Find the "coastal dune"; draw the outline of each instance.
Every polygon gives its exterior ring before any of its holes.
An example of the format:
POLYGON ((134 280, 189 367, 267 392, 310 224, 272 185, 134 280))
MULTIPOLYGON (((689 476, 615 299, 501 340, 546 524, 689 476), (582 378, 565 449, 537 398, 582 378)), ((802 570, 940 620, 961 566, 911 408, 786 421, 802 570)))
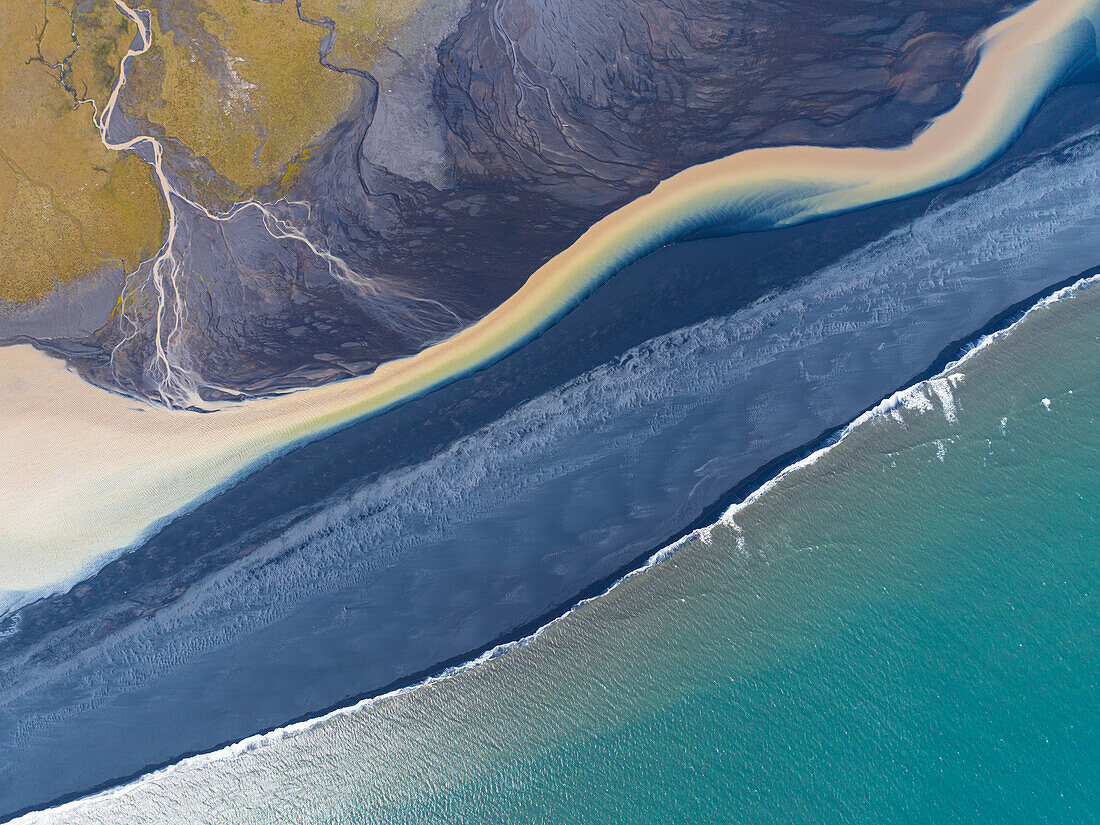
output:
POLYGON ((979 40, 980 60, 956 107, 935 120, 907 146, 895 149, 792 147, 752 150, 688 169, 595 224, 571 246, 537 270, 519 291, 478 323, 415 356, 383 364, 371 375, 269 398, 227 404, 207 412, 157 408, 89 385, 60 361, 23 344, 0 349, 0 426, 5 446, 0 459, 0 587, 3 609, 63 588, 92 573, 165 522, 288 449, 441 386, 503 357, 546 328, 622 267, 662 245, 712 226, 729 231, 753 231, 790 225, 915 194, 970 175, 1005 150, 1046 95, 1096 54, 1095 25, 1100 22, 1100 0, 1039 0, 988 30, 979 40))

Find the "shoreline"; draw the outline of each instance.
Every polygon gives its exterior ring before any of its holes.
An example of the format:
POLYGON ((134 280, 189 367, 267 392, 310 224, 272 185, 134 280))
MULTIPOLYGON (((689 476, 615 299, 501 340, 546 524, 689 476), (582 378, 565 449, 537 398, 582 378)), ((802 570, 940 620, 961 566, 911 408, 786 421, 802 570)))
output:
MULTIPOLYGON (((588 603, 600 599, 626 581, 649 570, 695 540, 708 542, 711 529, 720 525, 731 526, 737 513, 760 499, 789 475, 816 463, 863 424, 891 413, 920 391, 952 373, 976 355, 1012 333, 1039 310, 1052 307, 1100 283, 1100 267, 1096 267, 1048 288, 1002 312, 965 341, 950 344, 936 362, 917 379, 879 401, 848 423, 777 460, 784 461, 791 455, 802 454, 754 486, 745 496, 723 508, 719 516, 703 526, 686 528, 679 538, 638 558, 631 568, 606 585, 606 579, 585 590, 572 603, 528 633, 521 627, 511 640, 495 641, 459 664, 441 663, 428 675, 417 674, 398 685, 387 687, 342 705, 214 749, 190 755, 81 794, 58 798, 45 806, 23 809, 4 822, 15 822, 26 817, 37 822, 36 815, 69 810, 102 799, 123 796, 155 777, 168 775, 189 765, 224 760, 261 748, 343 716, 352 715, 378 703, 448 679, 528 644, 588 603)), ((768 470, 766 466, 732 490, 726 501, 768 470)))
POLYGON ((1087 44, 1080 42, 1078 26, 1100 16, 1096 0, 1040 0, 993 26, 981 38, 982 56, 956 107, 937 118, 907 146, 899 149, 832 149, 801 147, 751 150, 685 170, 591 227, 578 241, 537 270, 520 290, 478 323, 413 357, 385 363, 369 376, 207 412, 168 412, 93 388, 55 360, 28 347, 6 347, 0 355, 0 383, 6 403, 0 417, 17 447, 0 460, 0 477, 25 496, 6 501, 4 545, 18 551, 4 559, 14 575, 5 584, 10 608, 79 582, 178 517, 287 451, 482 369, 532 340, 629 262, 700 227, 720 224, 741 232, 785 226, 913 195, 972 174, 1005 150, 1044 98, 1075 68, 1087 44), (781 206, 766 212, 755 211, 754 198, 775 195, 781 206), (100 477, 94 486, 81 481, 85 466, 100 477), (52 490, 52 496, 31 495, 35 491, 52 490))

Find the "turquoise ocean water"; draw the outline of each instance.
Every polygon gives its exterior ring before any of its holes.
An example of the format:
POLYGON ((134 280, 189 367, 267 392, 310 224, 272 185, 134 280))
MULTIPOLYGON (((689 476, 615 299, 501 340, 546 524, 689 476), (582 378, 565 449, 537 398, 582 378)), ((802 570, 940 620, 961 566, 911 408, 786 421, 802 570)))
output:
POLYGON ((493 659, 454 675, 218 754, 196 758, 116 792, 48 813, 49 821, 151 822, 530 823, 1100 822, 1100 435, 1100 285, 1042 308, 943 376, 906 394, 814 462, 789 471, 765 492, 662 560, 493 659))

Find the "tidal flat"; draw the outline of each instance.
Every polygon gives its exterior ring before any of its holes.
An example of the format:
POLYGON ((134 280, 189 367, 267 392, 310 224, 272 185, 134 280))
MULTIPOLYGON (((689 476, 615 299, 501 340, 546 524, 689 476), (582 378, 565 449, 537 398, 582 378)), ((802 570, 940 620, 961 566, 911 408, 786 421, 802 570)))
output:
POLYGON ((895 821, 896 815, 945 821, 1088 819, 1098 804, 1095 684, 1100 672, 1092 641, 1100 613, 1095 541, 1100 443, 1097 438, 1100 289, 1095 278, 1059 294, 940 374, 894 396, 828 446, 620 582, 534 634, 440 678, 176 764, 120 788, 18 821, 72 822, 339 823, 535 821, 728 822, 731 814, 745 822, 895 821))

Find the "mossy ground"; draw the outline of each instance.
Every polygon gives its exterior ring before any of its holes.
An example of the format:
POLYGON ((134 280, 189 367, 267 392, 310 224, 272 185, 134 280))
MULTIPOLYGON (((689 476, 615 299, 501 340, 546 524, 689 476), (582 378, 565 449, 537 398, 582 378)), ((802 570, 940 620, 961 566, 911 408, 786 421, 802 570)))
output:
POLYGON ((112 260, 130 270, 159 247, 163 225, 161 198, 150 171, 140 158, 107 150, 99 141, 90 104, 75 105, 81 99, 105 100, 115 76, 115 68, 134 32, 107 0, 97 0, 71 16, 66 7, 30 2, 0 4, 0 103, 5 113, 0 126, 0 301, 25 301, 40 298, 60 284, 96 270, 112 260), (72 68, 64 72, 56 64, 67 62, 72 68))
MULTIPOLYGON (((137 157, 104 149, 94 126, 91 100, 104 104, 116 79, 119 62, 136 31, 109 0, 5 3, 0 11, 0 102, 8 116, 0 124, 0 253, 6 265, 0 276, 0 300, 26 301, 42 297, 58 284, 90 273, 115 260, 129 271, 158 248, 164 228, 164 207, 149 168, 137 157)), ((130 65, 126 110, 157 125, 211 165, 219 180, 200 184, 200 194, 221 202, 243 198, 265 184, 281 182, 283 189, 297 180, 309 152, 352 106, 362 85, 357 77, 321 66, 317 55, 327 30, 300 20, 293 0, 273 4, 246 0, 179 0, 152 12, 153 46, 130 65)), ((338 33, 330 59, 334 65, 369 70, 394 34, 416 7, 419 0, 306 0, 302 13, 311 19, 332 18, 338 33)))

